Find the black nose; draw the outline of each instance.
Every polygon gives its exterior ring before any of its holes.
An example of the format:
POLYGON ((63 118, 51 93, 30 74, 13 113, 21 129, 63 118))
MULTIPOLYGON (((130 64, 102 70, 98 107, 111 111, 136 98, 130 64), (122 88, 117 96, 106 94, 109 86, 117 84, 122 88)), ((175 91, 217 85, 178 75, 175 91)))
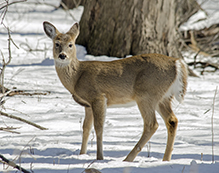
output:
POLYGON ((59 53, 59 58, 64 60, 66 57, 67 56, 63 53, 61 53, 60 55, 59 53))

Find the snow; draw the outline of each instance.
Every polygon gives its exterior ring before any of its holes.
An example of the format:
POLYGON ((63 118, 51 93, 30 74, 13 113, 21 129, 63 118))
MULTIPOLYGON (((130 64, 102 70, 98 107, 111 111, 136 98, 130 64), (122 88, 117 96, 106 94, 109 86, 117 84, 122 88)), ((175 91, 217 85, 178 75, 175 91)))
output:
MULTIPOLYGON (((58 6, 59 1, 36 1, 32 0, 27 2, 15 4, 9 7, 4 23, 9 26, 12 32, 12 37, 14 41, 19 47, 12 46, 12 54, 13 58, 11 64, 6 68, 5 77, 5 86, 11 89, 14 87, 31 92, 43 92, 50 91, 50 94, 46 95, 24 96, 20 95, 6 98, 5 108, 5 112, 24 118, 49 129, 42 131, 31 126, 15 120, 0 116, 0 127, 4 127, 8 126, 19 127, 17 130, 21 134, 14 134, 0 131, 0 153, 28 170, 32 170, 37 173, 82 172, 87 168, 94 168, 99 170, 104 173, 123 173, 163 172, 174 173, 179 172, 190 173, 204 173, 209 172, 214 173, 218 172, 219 166, 219 93, 215 99, 215 103, 213 106, 213 101, 216 88, 219 82, 219 72, 211 73, 206 73, 198 78, 194 78, 190 77, 188 83, 188 90, 183 104, 174 104, 174 111, 178 118, 179 122, 178 130, 175 142, 172 159, 170 162, 163 162, 162 159, 165 149, 166 141, 166 131, 165 124, 161 118, 157 113, 157 118, 159 125, 158 130, 132 163, 123 162, 123 160, 131 150, 140 138, 142 130, 142 120, 137 106, 118 108, 111 108, 107 109, 107 114, 105 123, 103 144, 104 148, 104 161, 96 161, 96 142, 94 130, 93 129, 89 139, 88 152, 86 155, 79 155, 82 135, 82 125, 84 117, 84 108, 74 102, 67 90, 63 87, 56 74, 52 57, 52 41, 44 35, 42 24, 45 20, 53 23, 60 31, 64 32, 68 30, 74 22, 78 22, 83 11, 83 6, 70 11, 75 20, 66 12, 61 9, 56 9, 52 6, 45 5, 44 2, 58 6), (212 113, 214 124, 214 157, 215 161, 212 164, 212 138, 211 123, 212 113), (42 4, 37 4, 33 2, 42 2, 42 4), (30 47, 33 51, 27 51, 30 47), (34 51, 37 49, 44 51, 34 51), (214 114, 212 111, 214 106, 214 114)), ((102 60, 107 61, 116 59, 118 58, 105 56, 95 57, 87 54, 84 47, 77 45, 77 55, 80 60, 102 60)), ((6 58, 8 53, 7 46, 7 32, 5 28, 0 26, 0 49, 6 58)), ((0 172, 16 172, 16 170, 0 163, 0 172)), ((187 62, 193 57, 191 54, 185 53, 187 62)), ((200 70, 195 70, 196 74, 200 74, 200 70)))
POLYGON ((190 17, 190 19, 185 23, 180 26, 180 30, 184 31, 189 30, 196 30, 203 29, 207 27, 207 28, 214 24, 218 24, 219 22, 219 17, 218 19, 219 13, 219 1, 215 0, 197 0, 197 1, 201 6, 202 10, 201 8, 197 13, 190 17))

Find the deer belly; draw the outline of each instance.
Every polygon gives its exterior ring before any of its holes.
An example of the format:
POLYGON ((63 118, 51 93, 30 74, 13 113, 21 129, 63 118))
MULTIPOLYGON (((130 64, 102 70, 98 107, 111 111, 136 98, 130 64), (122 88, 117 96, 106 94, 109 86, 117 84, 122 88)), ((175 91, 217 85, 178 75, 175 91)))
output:
POLYGON ((112 104, 108 105, 108 108, 114 108, 127 107, 131 107, 136 106, 136 102, 134 101, 130 101, 130 102, 118 104, 112 104))
POLYGON ((136 105, 135 99, 134 101, 132 98, 123 97, 111 98, 108 97, 107 100, 107 106, 112 108, 113 107, 131 107, 136 105))

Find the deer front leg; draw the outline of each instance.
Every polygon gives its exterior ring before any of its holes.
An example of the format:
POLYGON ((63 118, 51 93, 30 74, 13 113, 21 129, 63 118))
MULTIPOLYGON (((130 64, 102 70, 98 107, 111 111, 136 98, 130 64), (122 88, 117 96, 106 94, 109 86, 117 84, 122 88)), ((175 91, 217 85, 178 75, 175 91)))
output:
POLYGON ((85 107, 85 118, 83 124, 83 133, 82 144, 80 154, 86 154, 87 152, 87 148, 88 140, 91 130, 93 123, 93 117, 92 108, 90 107, 85 107))
POLYGON ((102 95, 93 101, 92 106, 94 121, 94 128, 96 133, 97 147, 97 160, 103 160, 103 148, 102 144, 103 132, 103 128, 105 119, 105 115, 107 104, 107 100, 105 96, 106 95, 102 95))

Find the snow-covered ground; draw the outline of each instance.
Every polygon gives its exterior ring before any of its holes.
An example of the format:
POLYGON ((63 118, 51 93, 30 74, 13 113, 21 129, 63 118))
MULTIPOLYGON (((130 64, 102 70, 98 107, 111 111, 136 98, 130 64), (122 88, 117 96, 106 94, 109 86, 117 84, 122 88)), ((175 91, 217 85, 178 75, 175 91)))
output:
MULTIPOLYGON (((37 96, 17 96, 6 98, 6 102, 4 106, 7 113, 15 115, 31 121, 49 129, 44 132, 21 122, 0 116, 0 127, 12 126, 21 128, 17 130, 21 134, 14 134, 0 131, 0 153, 28 170, 32 170, 37 173, 72 172, 82 172, 87 168, 94 168, 99 170, 103 173, 141 173, 145 172, 186 173, 205 173, 207 172, 216 173, 219 169, 219 93, 215 99, 215 103, 213 106, 213 101, 216 88, 219 84, 219 72, 211 73, 207 73, 199 78, 189 78, 188 91, 183 104, 174 104, 174 111, 179 120, 178 132, 176 138, 172 159, 170 162, 163 162, 162 159, 166 143, 166 128, 161 118, 157 113, 157 117, 159 124, 159 128, 150 141, 132 163, 123 162, 123 160, 140 138, 142 130, 142 120, 137 107, 111 108, 107 109, 107 113, 104 132, 104 153, 105 159, 102 161, 96 161, 96 142, 94 130, 90 135, 87 155, 79 155, 82 133, 82 124, 84 117, 84 109, 73 101, 72 97, 60 82, 56 74, 52 57, 52 42, 44 35, 42 24, 45 20, 52 22, 61 31, 67 31, 74 22, 79 21, 83 11, 83 7, 70 11, 73 15, 75 20, 66 12, 60 9, 55 10, 53 6, 31 3, 35 0, 24 3, 13 4, 9 9, 4 20, 5 25, 9 26, 12 32, 12 37, 14 41, 19 47, 12 46, 12 54, 13 58, 11 64, 7 67, 5 77, 5 85, 9 88, 17 87, 17 89, 27 90, 30 92, 43 92, 50 91, 50 94, 37 96), (215 162, 212 164, 212 132, 211 128, 212 114, 214 123, 214 156, 215 162), (31 48, 34 51, 26 51, 31 48), (212 111, 214 106, 214 114, 212 111)), ((85 47, 77 46, 78 56, 79 60, 112 60, 117 58, 110 58, 105 56, 97 57, 86 55, 85 47)), ((3 26, 0 26, 0 49, 7 58, 7 32, 3 26)), ((16 170, 0 163, 0 172, 16 172, 16 170)), ((41 1, 51 3, 58 6, 59 1, 48 1, 41 1)), ((193 55, 185 53, 188 61, 193 55)), ((198 70, 194 71, 199 74, 198 70)))

